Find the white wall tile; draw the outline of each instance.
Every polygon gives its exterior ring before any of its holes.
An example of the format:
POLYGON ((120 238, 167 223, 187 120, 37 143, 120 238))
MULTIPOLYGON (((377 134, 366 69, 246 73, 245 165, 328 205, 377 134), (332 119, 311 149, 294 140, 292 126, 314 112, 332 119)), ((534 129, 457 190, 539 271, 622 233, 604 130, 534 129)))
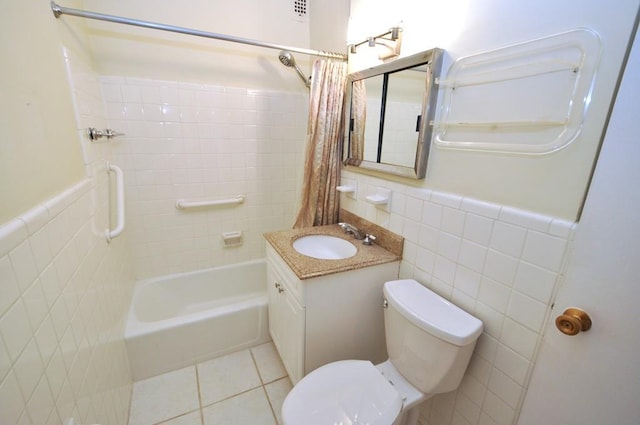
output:
POLYGON ((510 207, 502 207, 499 218, 502 221, 526 228, 544 232, 548 231, 550 225, 553 217, 546 216, 528 211, 521 210, 510 207))
POLYGON ((497 219, 499 216, 501 208, 499 205, 471 198, 464 197, 461 204, 461 209, 464 211, 482 216, 493 219, 497 219))
POLYGON ((521 397, 523 389, 520 385, 511 379, 505 374, 494 367, 489 382, 488 389, 515 410, 517 407, 521 397))
POLYGON ((487 247, 465 240, 462 240, 458 260, 459 264, 477 272, 481 273, 483 270, 487 252, 487 247))
POLYGON ((482 245, 488 246, 490 241, 493 227, 493 220, 481 216, 476 214, 467 214, 466 216, 463 234, 463 238, 482 245))
POLYGON ((21 292, 10 261, 8 256, 6 255, 0 258, 0 315, 4 314, 7 309, 17 300, 21 292))
POLYGON ((512 408, 491 391, 488 391, 487 393, 482 407, 489 417, 493 419, 497 425, 512 425, 515 418, 515 409, 512 408))
POLYGON ((497 351, 494 365, 517 383, 524 386, 526 382, 530 367, 530 362, 526 359, 507 347, 501 344, 499 344, 497 351))
POLYGON ((514 281, 518 265, 518 260, 515 258, 501 253, 492 249, 488 249, 487 255, 483 274, 488 277, 509 287, 513 286, 514 281))
POLYGON ((0 400, 2 400, 2 409, 0 409, 0 423, 7 424, 16 424, 18 421, 23 410, 24 403, 15 374, 11 371, 2 383, 0 381, 0 400))
POLYGON ((0 256, 3 256, 7 254, 23 241, 28 235, 28 228, 22 220, 14 219, 0 225, 0 256))
POLYGON ((443 207, 443 214, 441 224, 441 229, 445 232, 453 234, 457 236, 462 236, 464 231, 465 219, 465 213, 457 209, 447 207, 443 207))
POLYGON ((2 382, 7 373, 11 370, 12 365, 12 361, 9 356, 3 340, 0 337, 0 382, 2 382))
POLYGON ((524 294, 543 302, 548 305, 550 303, 553 292, 557 283, 557 274, 534 265, 521 261, 519 264, 515 280, 514 288, 524 294))
POLYGON ((0 333, 6 345, 7 351, 13 362, 17 360, 31 338, 32 331, 29 323, 28 314, 24 306, 23 302, 20 300, 13 304, 11 308, 0 318, 0 333))
POLYGON ((431 201, 437 204, 450 207, 455 209, 459 209, 461 205, 462 201, 462 197, 458 195, 449 193, 441 192, 437 192, 433 191, 431 195, 431 201))
POLYGON ((513 320, 507 317, 505 320, 500 338, 503 343, 524 357, 529 360, 533 359, 534 354, 537 342, 538 334, 513 320))
POLYGON ((29 399, 39 380, 44 373, 44 366, 42 363, 35 341, 31 339, 18 359, 14 363, 13 369, 25 400, 29 399))
POLYGON ((499 251, 517 258, 521 257, 522 250, 524 246, 526 235, 526 229, 521 227, 515 226, 498 221, 494 224, 490 246, 499 251))
POLYGON ((537 333, 541 333, 544 322, 547 312, 547 306, 543 303, 527 296, 514 291, 512 294, 507 313, 508 316, 537 333))
MULTIPOLYGON (((455 422, 492 425, 512 422, 528 380, 535 353, 541 337, 542 327, 558 281, 558 268, 564 260, 566 244, 574 225, 554 218, 482 201, 434 191, 423 201, 421 221, 416 222, 414 206, 408 221, 406 211, 395 210, 392 215, 405 236, 412 238, 404 243, 416 250, 401 262, 401 277, 416 279, 435 292, 466 309, 483 321, 484 330, 477 346, 465 379, 473 379, 477 399, 469 396, 467 387, 459 390, 481 407, 476 422, 470 422, 469 399, 453 405, 436 396, 430 403, 429 424, 453 425, 455 422)), ((376 187, 388 183, 378 178, 350 173, 348 177, 356 179, 361 187, 376 187)), ((349 203, 346 207, 356 214, 369 208, 360 200, 349 203)), ((406 190, 415 195, 415 189, 407 186, 406 190)))
POLYGON ((423 206, 423 210, 422 223, 436 228, 440 228, 442 218, 443 210, 442 206, 429 201, 425 201, 423 206))
POLYGON ((20 244, 9 253, 9 257, 19 286, 22 292, 27 289, 38 275, 38 270, 28 241, 26 240, 20 244))
POLYGON ((436 252, 441 255, 450 260, 455 261, 457 260, 460 249, 461 241, 459 237, 445 232, 441 232, 438 239, 437 244, 437 248, 436 252))
POLYGON ((454 287, 459 290, 467 294, 475 299, 479 298, 478 297, 478 293, 480 288, 480 283, 482 276, 481 274, 472 270, 468 269, 464 267, 458 267, 456 271, 454 283, 454 287))
POLYGON ((522 256, 523 260, 542 267, 555 272, 560 271, 567 242, 565 239, 534 231, 528 231, 526 240, 522 256))
POLYGON ((511 293, 510 287, 483 276, 480 284, 478 296, 478 300, 497 311, 503 314, 506 313, 511 293))

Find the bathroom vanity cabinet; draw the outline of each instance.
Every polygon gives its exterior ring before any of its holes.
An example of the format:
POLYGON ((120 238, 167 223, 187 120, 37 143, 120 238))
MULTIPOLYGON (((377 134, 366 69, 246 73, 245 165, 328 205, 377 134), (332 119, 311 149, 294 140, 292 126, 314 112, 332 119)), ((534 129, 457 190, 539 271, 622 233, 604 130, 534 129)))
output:
POLYGON ((383 283, 398 277, 399 260, 351 270, 304 279, 300 279, 271 245, 267 244, 267 269, 269 308, 269 327, 272 338, 293 384, 318 367, 337 360, 354 359, 370 360, 375 364, 387 359, 384 333, 383 306, 383 283))

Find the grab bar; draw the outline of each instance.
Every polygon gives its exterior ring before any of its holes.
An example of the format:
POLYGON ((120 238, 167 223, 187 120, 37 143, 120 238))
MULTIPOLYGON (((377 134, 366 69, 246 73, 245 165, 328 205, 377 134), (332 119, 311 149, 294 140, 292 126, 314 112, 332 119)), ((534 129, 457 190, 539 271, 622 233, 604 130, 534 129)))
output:
POLYGON ((108 228, 105 233, 107 243, 110 243, 112 239, 120 235, 124 229, 125 223, 124 189, 124 179, 123 172, 121 168, 108 162, 107 161, 106 166, 107 173, 115 172, 116 180, 116 227, 112 230, 108 228))
POLYGON ((202 207, 227 205, 240 204, 244 202, 245 198, 243 195, 239 195, 233 198, 218 200, 194 201, 179 199, 177 200, 175 205, 176 209, 185 209, 202 207))

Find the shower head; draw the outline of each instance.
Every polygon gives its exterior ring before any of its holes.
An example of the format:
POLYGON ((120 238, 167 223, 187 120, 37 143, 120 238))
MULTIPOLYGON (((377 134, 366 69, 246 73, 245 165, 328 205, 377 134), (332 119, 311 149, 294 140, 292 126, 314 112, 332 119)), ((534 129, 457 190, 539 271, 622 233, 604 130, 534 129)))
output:
POLYGON ((310 82, 303 73, 298 66, 292 54, 288 51, 282 50, 279 54, 279 59, 281 63, 287 67, 293 67, 308 89, 310 86, 310 82))
POLYGON ((282 64, 288 67, 293 67, 297 65, 293 56, 289 51, 284 51, 284 50, 279 53, 279 59, 282 64))

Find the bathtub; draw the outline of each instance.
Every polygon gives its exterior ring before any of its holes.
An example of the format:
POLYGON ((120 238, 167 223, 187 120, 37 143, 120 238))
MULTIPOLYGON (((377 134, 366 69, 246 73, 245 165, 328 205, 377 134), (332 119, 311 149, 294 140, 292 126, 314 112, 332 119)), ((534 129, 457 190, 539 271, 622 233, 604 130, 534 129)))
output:
POLYGON ((125 340, 132 376, 135 381, 191 365, 206 360, 269 341, 267 305, 266 260, 256 260, 243 263, 140 281, 135 284, 132 300, 125 331, 125 340))

